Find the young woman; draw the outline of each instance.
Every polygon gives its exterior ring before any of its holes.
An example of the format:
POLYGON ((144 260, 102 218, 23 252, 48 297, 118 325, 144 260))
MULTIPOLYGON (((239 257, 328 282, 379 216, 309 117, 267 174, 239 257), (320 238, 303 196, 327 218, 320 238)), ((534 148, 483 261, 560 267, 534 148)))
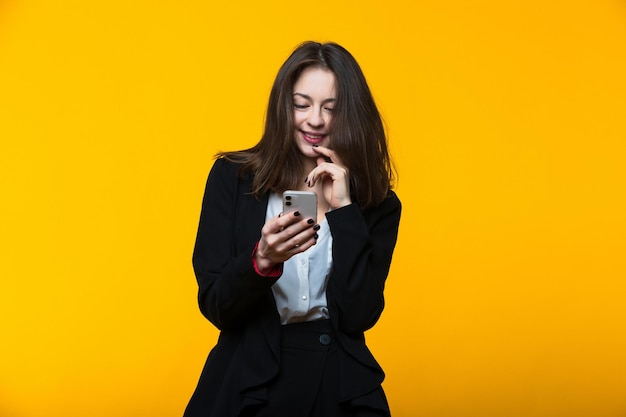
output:
POLYGON ((221 331, 218 342, 210 353, 196 389, 186 409, 185 417, 296 417, 389 416, 389 409, 381 385, 384 374, 365 344, 364 332, 376 323, 384 307, 383 291, 398 233, 401 203, 391 188, 393 173, 382 121, 360 67, 350 53, 338 44, 307 42, 299 46, 280 68, 269 97, 264 135, 255 147, 241 151, 220 153, 210 173, 205 192, 193 260, 199 288, 198 302, 203 315, 221 331), (286 190, 314 191, 317 195, 317 221, 297 211, 282 209, 282 193, 286 190))

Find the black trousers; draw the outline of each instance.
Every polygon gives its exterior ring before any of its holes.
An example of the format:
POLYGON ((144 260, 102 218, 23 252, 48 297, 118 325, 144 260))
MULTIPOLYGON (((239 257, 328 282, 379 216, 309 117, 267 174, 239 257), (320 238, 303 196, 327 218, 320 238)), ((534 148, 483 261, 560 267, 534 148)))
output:
MULTIPOLYGON (((249 411, 245 415, 251 417, 389 417, 389 412, 363 407, 358 409, 347 404, 340 404, 338 393, 338 380, 337 347, 334 335, 328 319, 282 326, 281 349, 281 370, 277 377, 269 386, 269 402, 261 408, 249 411)), ((385 402, 384 395, 381 388, 380 394, 385 402)))

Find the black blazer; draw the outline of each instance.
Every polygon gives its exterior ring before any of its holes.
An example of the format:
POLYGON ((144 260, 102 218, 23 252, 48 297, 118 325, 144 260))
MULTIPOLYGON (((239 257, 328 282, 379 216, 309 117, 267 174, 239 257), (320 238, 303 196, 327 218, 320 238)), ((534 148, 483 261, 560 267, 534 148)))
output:
MULTIPOLYGON (((223 159, 217 159, 211 170, 206 186, 193 258, 193 265, 199 287, 198 300, 202 314, 221 331, 217 344, 210 353, 197 386, 185 413, 185 417, 206 416, 226 417, 239 415, 245 407, 267 401, 267 384, 278 373, 280 365, 280 321, 271 288, 276 279, 259 276, 252 266, 252 253, 265 220, 269 195, 257 200, 251 193, 252 176, 241 178, 238 174, 238 165, 223 159)), ((383 291, 397 237, 401 208, 400 199, 391 191, 383 203, 373 209, 363 210, 354 204, 329 212, 326 216, 333 238, 333 263, 327 286, 327 297, 330 319, 338 340, 340 400, 357 404, 369 401, 367 394, 380 387, 384 373, 366 346, 363 333, 376 323, 384 307, 383 291)))

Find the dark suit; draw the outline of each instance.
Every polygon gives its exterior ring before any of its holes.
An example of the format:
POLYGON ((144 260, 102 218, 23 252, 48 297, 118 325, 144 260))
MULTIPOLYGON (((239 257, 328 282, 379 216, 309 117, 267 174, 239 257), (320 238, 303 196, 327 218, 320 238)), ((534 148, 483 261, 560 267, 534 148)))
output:
MULTIPOLYGON (((252 265, 252 253, 265 220, 268 198, 267 194, 259 200, 250 194, 252 177, 240 178, 237 173, 238 165, 219 158, 215 163, 208 178, 193 258, 193 263, 199 287, 198 301, 202 314, 221 331, 217 344, 210 353, 193 396, 185 413, 186 417, 238 417, 247 407, 267 401, 267 383, 278 374, 280 366, 280 337, 281 327, 271 288, 276 279, 258 276, 252 265)), ((374 209, 362 210, 354 204, 329 212, 326 216, 333 238, 333 263, 327 287, 327 297, 330 320, 338 341, 339 398, 342 402, 373 407, 387 407, 370 393, 379 392, 384 373, 364 343, 364 332, 376 323, 384 307, 383 290, 397 236, 401 207, 400 200, 391 191, 384 202, 374 209)))

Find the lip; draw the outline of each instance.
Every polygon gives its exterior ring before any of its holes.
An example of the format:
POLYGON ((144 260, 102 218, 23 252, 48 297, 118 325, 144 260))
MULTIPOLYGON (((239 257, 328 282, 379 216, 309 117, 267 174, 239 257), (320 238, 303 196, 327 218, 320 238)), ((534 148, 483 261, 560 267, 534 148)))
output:
POLYGON ((302 134, 304 140, 309 143, 314 144, 318 144, 324 141, 328 134, 322 133, 309 132, 303 131, 301 129, 300 133, 302 134))

